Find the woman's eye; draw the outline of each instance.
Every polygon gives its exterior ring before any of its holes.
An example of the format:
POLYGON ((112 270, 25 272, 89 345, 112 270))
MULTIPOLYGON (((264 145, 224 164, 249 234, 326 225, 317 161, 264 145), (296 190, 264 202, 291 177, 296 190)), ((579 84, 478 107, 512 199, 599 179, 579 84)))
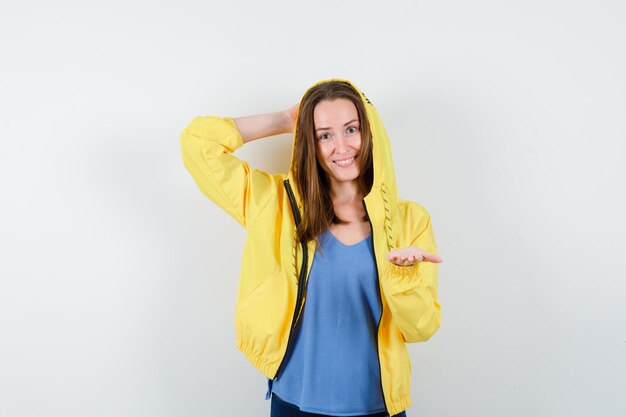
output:
POLYGON ((353 126, 348 128, 349 133, 355 134, 358 130, 358 128, 353 126))
POLYGON ((329 135, 325 133, 325 134, 320 135, 320 137, 319 138, 323 140, 327 139, 329 136, 329 135))

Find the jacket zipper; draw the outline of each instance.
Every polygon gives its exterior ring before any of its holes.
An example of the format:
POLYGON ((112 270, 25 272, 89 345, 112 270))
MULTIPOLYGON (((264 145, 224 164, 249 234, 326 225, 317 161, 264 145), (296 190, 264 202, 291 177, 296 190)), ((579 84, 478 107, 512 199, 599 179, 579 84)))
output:
POLYGON ((379 380, 381 391, 383 398, 385 409, 386 414, 390 416, 386 403, 385 395, 382 383, 382 372, 380 360, 379 341, 379 331, 380 323, 382 318, 383 310, 382 297, 382 293, 380 289, 380 277, 378 271, 378 266, 376 258, 375 249, 375 243, 373 233, 373 226, 371 222, 369 214, 366 207, 365 200, 363 200, 363 206, 367 215, 368 221, 370 225, 372 237, 372 249, 374 256, 374 260, 376 268, 378 281, 377 286, 379 296, 379 300, 381 313, 377 323, 376 336, 376 344, 377 356, 379 367, 379 380))
MULTIPOLYGON (((301 242, 303 251, 303 259, 298 282, 298 289, 296 303, 288 338, 287 349, 275 374, 273 380, 275 380, 278 376, 284 363, 285 357, 292 340, 292 334, 297 324, 297 320, 300 315, 301 306, 306 288, 305 287, 307 271, 308 257, 308 249, 306 243, 301 242)), ((294 195, 288 180, 287 178, 284 182, 284 186, 287 192, 297 228, 301 221, 300 213, 297 207, 294 195)))

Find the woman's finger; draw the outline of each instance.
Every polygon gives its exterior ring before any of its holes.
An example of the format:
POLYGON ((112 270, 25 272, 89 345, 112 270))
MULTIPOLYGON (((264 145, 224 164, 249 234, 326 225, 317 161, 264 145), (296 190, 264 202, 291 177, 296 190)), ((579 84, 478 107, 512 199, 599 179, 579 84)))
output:
POLYGON ((442 258, 436 255, 425 253, 424 256, 424 261, 435 263, 440 263, 443 261, 442 258))

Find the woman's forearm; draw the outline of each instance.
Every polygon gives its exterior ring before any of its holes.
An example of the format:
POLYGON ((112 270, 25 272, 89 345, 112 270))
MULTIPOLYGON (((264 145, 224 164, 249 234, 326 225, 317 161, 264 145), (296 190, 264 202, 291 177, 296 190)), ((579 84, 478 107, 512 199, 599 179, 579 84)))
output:
POLYGON ((276 112, 254 115, 233 118, 242 137, 244 143, 257 139, 291 132, 292 128, 289 116, 284 110, 276 112))

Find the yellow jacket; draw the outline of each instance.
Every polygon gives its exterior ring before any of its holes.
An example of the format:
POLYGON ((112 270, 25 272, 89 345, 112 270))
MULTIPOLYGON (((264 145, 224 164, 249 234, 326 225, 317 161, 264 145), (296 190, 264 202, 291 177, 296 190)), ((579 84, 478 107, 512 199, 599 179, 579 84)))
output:
MULTIPOLYGON (((297 191, 291 169, 288 174, 270 174, 251 167, 232 153, 244 144, 232 117, 205 116, 194 118, 180 136, 184 164, 203 193, 236 220, 247 232, 242 261, 236 304, 235 321, 237 346, 253 365, 268 378, 275 378, 284 357, 291 334, 306 300, 306 283, 315 251, 315 239, 305 244, 296 242, 296 223, 300 221, 302 201, 297 191)), ((437 254, 429 213, 420 204, 399 199, 393 166, 389 139, 376 109, 362 92, 348 80, 334 78, 333 80, 347 81, 359 92, 366 107, 373 137, 374 182, 370 193, 363 199, 370 219, 382 304, 382 311, 378 331, 378 352, 382 389, 387 410, 391 416, 410 407, 411 362, 405 343, 427 341, 440 326, 441 313, 437 297, 437 264, 424 262, 408 266, 398 266, 385 259, 391 250, 413 245, 433 254, 437 254)))

